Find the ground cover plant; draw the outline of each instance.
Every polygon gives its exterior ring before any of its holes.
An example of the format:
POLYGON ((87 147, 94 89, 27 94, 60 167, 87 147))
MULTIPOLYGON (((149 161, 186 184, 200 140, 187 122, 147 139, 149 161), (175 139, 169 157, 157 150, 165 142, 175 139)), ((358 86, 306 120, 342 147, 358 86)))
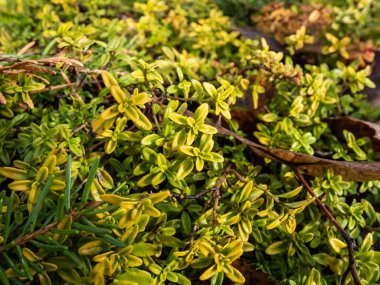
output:
POLYGON ((380 168, 379 109, 372 106, 366 98, 365 88, 375 88, 375 84, 369 77, 373 69, 379 29, 374 16, 379 7, 378 2, 367 0, 330 4, 323 1, 270 3, 266 1, 241 1, 248 8, 233 19, 222 13, 240 1, 203 1, 36 0, 32 1, 0 1, 0 279, 2 284, 108 284, 123 285, 146 284, 258 284, 255 275, 265 274, 265 284, 378 284, 380 279, 379 229, 380 225, 380 168), (251 20, 261 37, 244 36, 246 30, 236 25, 251 20), (276 16, 275 29, 266 25, 276 16))

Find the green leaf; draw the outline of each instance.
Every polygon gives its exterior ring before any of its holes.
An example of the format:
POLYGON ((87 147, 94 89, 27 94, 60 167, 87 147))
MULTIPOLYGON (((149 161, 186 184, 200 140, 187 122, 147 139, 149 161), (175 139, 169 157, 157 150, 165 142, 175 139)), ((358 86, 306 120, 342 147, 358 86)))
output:
POLYGON ((210 282, 210 285, 222 285, 223 283, 224 277, 224 273, 222 270, 221 272, 217 272, 212 278, 210 282))
POLYGON ((266 229, 270 230, 275 228, 277 227, 288 218, 289 214, 287 213, 285 214, 283 214, 279 216, 273 221, 268 225, 267 224, 266 229))
POLYGON ((120 206, 121 203, 125 201, 126 201, 126 199, 122 197, 115 194, 103 194, 105 195, 100 195, 100 199, 105 202, 116 205, 120 206))
POLYGON ((300 186, 295 189, 289 192, 283 194, 277 195, 277 197, 282 198, 291 198, 297 195, 298 195, 298 193, 302 190, 303 186, 300 186))
POLYGON ((162 191, 155 193, 149 194, 149 200, 154 204, 158 203, 166 199, 170 196, 170 191, 168 190, 164 191, 162 191))
POLYGON ((166 178, 166 175, 163 173, 160 172, 158 173, 151 179, 151 183, 153 186, 161 184, 166 178))
POLYGON ((15 181, 9 184, 8 187, 10 190, 17 191, 30 191, 33 181, 31 180, 17 180, 19 181, 15 181))
POLYGON ((215 134, 217 133, 217 129, 215 127, 205 124, 201 124, 203 125, 198 126, 198 130, 203 133, 205 134, 209 134, 210 135, 215 134))
POLYGON ((373 237, 371 233, 368 233, 364 239, 362 244, 360 248, 360 251, 364 253, 364 252, 368 252, 371 248, 373 243, 373 237))
POLYGON ((223 270, 227 277, 232 281, 238 283, 245 283, 245 279, 243 275, 240 273, 241 272, 229 264, 225 264, 223 270))
POLYGON ((189 235, 191 233, 192 229, 191 230, 192 224, 191 219, 188 213, 184 211, 183 211, 181 215, 181 221, 183 233, 186 235, 189 235))
POLYGON ((156 218, 160 217, 161 213, 161 212, 151 205, 145 205, 144 210, 144 214, 146 214, 152 217, 158 217, 156 218))
POLYGON ((203 86, 208 94, 212 97, 216 97, 217 93, 217 91, 215 87, 211 84, 207 82, 205 82, 204 81, 203 86))
POLYGON ((64 201, 65 199, 64 194, 59 195, 59 196, 55 212, 55 215, 57 220, 61 220, 63 217, 65 213, 64 205, 64 201))
POLYGON ((24 180, 29 178, 30 177, 27 171, 11 167, 1 167, 0 170, 0 175, 1 175, 8 178, 16 180, 24 180))
POLYGON ((91 185, 95 178, 97 169, 100 161, 100 157, 96 157, 90 169, 86 183, 83 191, 81 200, 80 204, 80 208, 81 208, 87 203, 91 187, 91 185))
POLYGON ((273 113, 271 113, 263 115, 261 119, 264 121, 269 123, 277 121, 279 119, 278 115, 273 113))
POLYGON ((177 132, 172 142, 172 146, 173 150, 176 150, 181 146, 185 144, 187 138, 187 134, 184 130, 180 130, 182 131, 177 132))
POLYGON ((227 88, 223 93, 219 95, 218 100, 225 100, 231 95, 235 88, 234 86, 231 86, 227 88))
POLYGON ((101 75, 104 83, 107 88, 110 89, 112 85, 113 86, 118 86, 118 84, 114 77, 107 71, 106 70, 102 70, 101 75))
POLYGON ((10 230, 10 226, 12 214, 13 208, 13 202, 15 198, 15 192, 12 191, 9 198, 5 218, 4 230, 2 234, 3 239, 3 243, 6 243, 9 236, 10 230))
POLYGON ((320 273, 317 269, 313 268, 312 269, 310 273, 306 284, 308 285, 312 285, 321 284, 321 277, 320 273))
POLYGON ((192 160, 190 159, 185 159, 179 166, 176 177, 178 180, 182 180, 183 179, 188 175, 190 174, 194 167, 194 164, 192 160))
POLYGON ((142 154, 145 160, 149 161, 151 163, 155 163, 157 158, 157 153, 153 150, 149 148, 143 148, 142 150, 142 154))
POLYGON ((172 113, 168 115, 169 119, 170 119, 176 123, 180 125, 187 125, 187 117, 184 116, 176 113, 172 113))
MULTIPOLYGON (((135 105, 143 105, 151 101, 151 99, 149 98, 147 93, 143 92, 139 93, 135 92, 134 95, 132 95, 130 99, 134 102, 135 105)), ((137 89, 134 90, 137 91, 137 89)))
POLYGON ((67 212, 71 209, 71 185, 72 187, 71 178, 72 161, 72 157, 73 156, 69 155, 66 163, 65 176, 65 183, 64 198, 64 202, 65 208, 67 212))
POLYGON ((198 171, 202 171, 202 170, 204 166, 204 160, 202 158, 198 157, 196 157, 196 164, 195 162, 196 170, 198 171))
POLYGON ((0 280, 2 284, 7 285, 11 285, 8 278, 5 273, 4 269, 1 265, 0 268, 0 280))
POLYGON ((138 120, 131 119, 137 127, 143 130, 144 130, 148 131, 152 129, 152 125, 148 118, 138 109, 136 107, 136 111, 138 115, 138 120))
POLYGON ((128 106, 126 109, 123 105, 119 105, 118 111, 121 113, 123 113, 124 112, 127 117, 135 123, 138 122, 139 118, 138 108, 134 106, 128 106))
POLYGON ((213 162, 218 162, 220 163, 224 161, 224 160, 223 156, 219 154, 214 152, 209 152, 211 153, 204 154, 203 158, 206 160, 213 162))
POLYGON ((115 104, 115 106, 110 107, 103 112, 97 119, 92 122, 92 127, 93 131, 97 133, 103 129, 107 129, 110 128, 110 127, 116 118, 116 116, 120 113, 118 112, 118 108, 115 104))
POLYGON ((146 175, 141 178, 140 179, 137 183, 137 184, 139 187, 143 187, 147 186, 151 184, 153 179, 155 178, 157 174, 155 173, 150 173, 146 175))
POLYGON ((47 192, 52 184, 53 180, 53 176, 50 176, 48 180, 46 182, 37 200, 37 202, 32 211, 24 227, 24 231, 23 232, 24 234, 29 231, 30 232, 34 231, 35 226, 38 218, 38 215, 42 207, 42 205, 44 201, 47 194, 47 192))
POLYGON ((317 198, 315 197, 311 198, 310 199, 296 202, 288 203, 282 203, 286 206, 293 209, 302 208, 303 208, 312 203, 317 198))
POLYGON ((179 149, 180 151, 189 156, 195 156, 195 152, 194 150, 195 148, 191 146, 181 146, 179 149))
POLYGON ((194 79, 191 79, 191 82, 193 86, 196 91, 198 96, 200 96, 204 93, 203 92, 202 86, 200 82, 194 79))
POLYGON ((343 249, 347 247, 347 244, 344 242, 336 238, 332 237, 328 239, 330 245, 333 249, 335 252, 340 253, 342 250, 343 249))
POLYGON ((181 285, 191 285, 191 281, 185 276, 179 273, 175 272, 173 272, 176 276, 177 277, 177 281, 176 282, 181 285))
POLYGON ((126 99, 127 98, 123 91, 122 92, 121 88, 117 85, 113 86, 110 86, 110 91, 113 97, 119 104, 123 103, 126 99))
POLYGON ((57 270, 57 273, 62 279, 70 284, 80 284, 81 282, 81 278, 79 274, 75 269, 71 268, 66 268, 68 269, 61 269, 57 270))
POLYGON ((108 249, 108 245, 105 241, 101 240, 95 240, 85 244, 78 249, 78 253, 81 255, 96 255, 107 250, 108 249))
POLYGON ((186 246, 186 243, 183 241, 173 236, 162 236, 161 235, 160 240, 162 243, 164 245, 168 247, 177 248, 182 248, 186 246))
POLYGON ((266 248, 265 253, 269 255, 275 255, 283 253, 287 250, 289 246, 287 241, 278 241, 273 243, 268 247, 266 248))
POLYGON ((118 239, 110 235, 106 234, 107 235, 100 235, 101 238, 105 241, 117 247, 121 248, 126 247, 126 244, 122 242, 118 239))
POLYGON ((161 247, 157 245, 146 243, 140 242, 142 243, 137 243, 133 245, 133 247, 132 254, 137 256, 139 257, 143 257, 152 256, 160 253, 161 251, 161 247))
POLYGON ((206 103, 204 103, 200 105, 194 113, 193 118, 195 120, 196 124, 200 124, 199 123, 204 121, 207 116, 208 112, 208 104, 206 103))
POLYGON ((146 136, 141 140, 141 144, 146 146, 149 145, 153 144, 156 140, 160 138, 161 137, 157 134, 151 134, 147 136, 146 136))
POLYGON ((97 172, 97 177, 101 185, 106 189, 110 189, 114 188, 114 183, 112 177, 108 172, 101 168, 98 168, 96 174, 97 172))
POLYGON ((217 273, 217 267, 215 264, 209 268, 205 271, 203 272, 199 278, 202 281, 209 279, 217 273))
POLYGON ((175 56, 172 50, 171 49, 171 48, 165 46, 163 47, 162 48, 163 53, 169 58, 167 59, 169 59, 173 61, 174 61, 175 57, 175 56))
MULTIPOLYGON (((126 268, 122 274, 118 274, 115 278, 114 285, 119 284, 115 282, 124 281, 134 283, 137 285, 144 284, 148 285, 152 285, 156 284, 156 282, 151 275, 151 274, 146 271, 140 269, 134 268, 126 268)), ((120 284, 123 285, 125 284, 120 284)))

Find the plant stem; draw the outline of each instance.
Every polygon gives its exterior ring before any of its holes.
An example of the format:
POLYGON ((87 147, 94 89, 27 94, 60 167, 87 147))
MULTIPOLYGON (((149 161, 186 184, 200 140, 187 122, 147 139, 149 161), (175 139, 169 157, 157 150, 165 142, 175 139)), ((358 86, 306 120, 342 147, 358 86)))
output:
POLYGON ((315 200, 319 207, 324 213, 340 233, 346 242, 348 247, 349 263, 348 267, 342 276, 341 285, 345 285, 347 275, 350 270, 354 281, 355 285, 361 285, 360 278, 356 269, 356 261, 354 255, 354 250, 356 246, 353 239, 343 228, 328 209, 325 205, 314 192, 304 177, 299 171, 296 167, 292 167, 294 172, 301 182, 305 187, 312 197, 315 197, 315 200))
MULTIPOLYGON (((34 240, 37 235, 42 235, 48 232, 53 229, 58 225, 60 221, 55 221, 33 232, 22 236, 3 246, 0 246, 0 254, 19 245, 22 245, 32 240, 34 240)), ((76 211, 72 209, 66 214, 73 217, 73 219, 77 219, 81 217, 81 211, 85 209, 96 207, 103 203, 104 202, 96 202, 92 201, 87 204, 81 209, 77 211, 76 211)))

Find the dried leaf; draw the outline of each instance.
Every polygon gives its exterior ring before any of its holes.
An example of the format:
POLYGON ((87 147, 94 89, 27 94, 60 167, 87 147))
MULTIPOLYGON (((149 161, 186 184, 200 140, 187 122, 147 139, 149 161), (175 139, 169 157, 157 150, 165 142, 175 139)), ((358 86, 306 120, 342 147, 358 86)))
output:
POLYGON ((380 124, 378 124, 358 119, 347 116, 342 117, 328 118, 324 120, 329 126, 335 134, 336 134, 343 139, 343 130, 346 130, 354 134, 355 138, 368 137, 371 139, 373 146, 374 151, 380 151, 380 124))

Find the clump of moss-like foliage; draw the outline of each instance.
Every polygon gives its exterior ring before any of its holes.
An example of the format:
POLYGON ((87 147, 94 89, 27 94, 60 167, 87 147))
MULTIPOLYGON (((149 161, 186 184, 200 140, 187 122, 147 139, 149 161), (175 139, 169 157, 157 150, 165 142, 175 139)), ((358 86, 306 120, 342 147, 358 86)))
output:
MULTIPOLYGON (((329 54, 305 65, 300 65, 282 52, 272 52, 265 40, 247 39, 232 28, 230 19, 211 1, 180 1, 58 0, 12 1, 0 1, 0 279, 2 284, 223 284, 227 279, 239 285, 246 282, 237 261, 242 260, 283 284, 377 284, 380 276, 380 252, 374 250, 373 245, 379 242, 380 214, 377 210, 380 185, 379 163, 374 162, 379 156, 371 137, 358 137, 350 130, 332 131, 328 118, 345 115, 364 120, 376 120, 380 111, 370 107, 362 90, 375 84, 369 79, 371 58, 345 46, 352 44, 340 30, 357 22, 349 23, 339 9, 326 5, 341 17, 330 28, 322 29, 320 37, 326 39, 321 54, 329 54), (252 105, 244 108, 255 109, 254 133, 244 133, 232 113, 239 113, 238 101, 247 96, 252 98, 252 105)), ((318 36, 307 34, 306 26, 301 25, 294 34, 283 37, 291 55, 318 36)), ((371 1, 360 1, 360 5, 348 11, 361 19, 372 13, 371 1)), ((313 23, 325 15, 322 8, 299 13, 313 23)))

